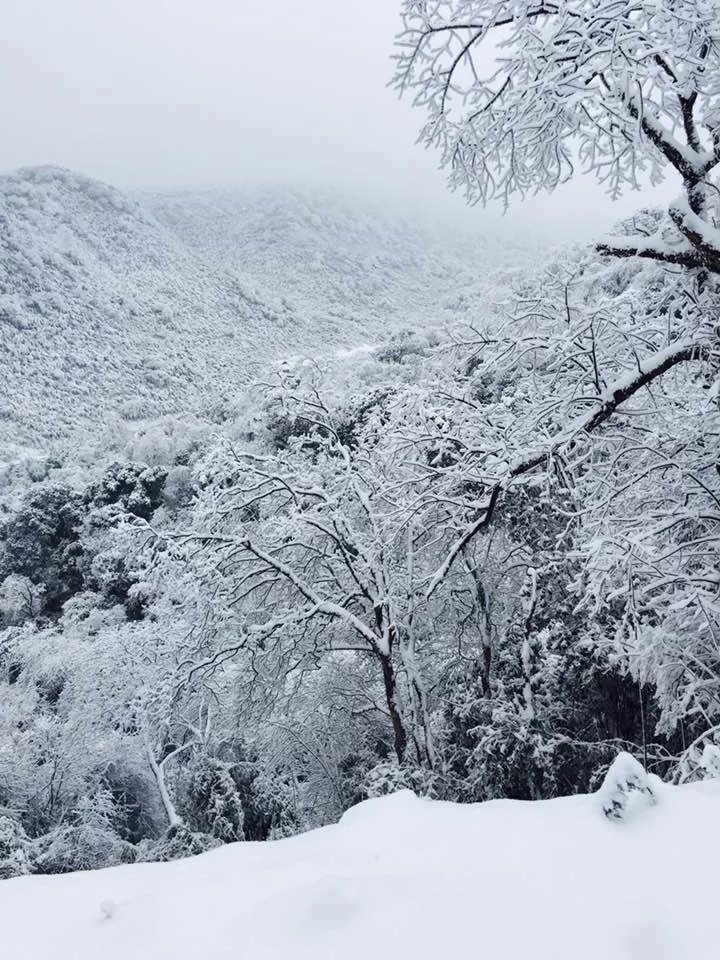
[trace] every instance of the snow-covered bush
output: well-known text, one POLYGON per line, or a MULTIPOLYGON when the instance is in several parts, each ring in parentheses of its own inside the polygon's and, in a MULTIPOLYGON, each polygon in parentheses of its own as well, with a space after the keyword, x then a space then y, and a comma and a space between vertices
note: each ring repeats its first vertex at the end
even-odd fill
POLYGON ((123 840, 110 830, 90 824, 80 824, 73 826, 59 827, 33 841, 31 849, 31 872, 41 874, 55 874, 94 869, 134 862, 137 856, 136 848, 131 844, 123 840))
POLYGON ((65 873, 133 862, 136 857, 135 847, 119 837, 116 827, 123 815, 112 794, 107 790, 101 788, 91 795, 80 797, 72 811, 68 814, 67 821, 32 841, 30 850, 31 872, 44 874, 65 873))
POLYGON ((603 812, 610 820, 626 820, 638 806, 651 806, 657 803, 657 797, 650 778, 640 763, 629 753, 621 752, 611 764, 598 793, 603 812))
POLYGON ((63 602, 82 586, 81 563, 82 549, 79 543, 79 526, 81 518, 81 496, 67 485, 43 484, 25 496, 18 510, 10 515, 0 526, 0 582, 12 575, 27 578, 42 594, 43 610, 52 613, 58 612, 63 602))
POLYGON ((715 743, 709 743, 704 746, 702 757, 702 768, 707 778, 720 780, 720 746, 715 743))
POLYGON ((143 840, 136 849, 138 861, 151 862, 165 862, 198 855, 220 845, 221 841, 209 835, 193 831, 184 824, 172 825, 158 840, 143 840))
POLYGON ((231 773, 231 764, 201 754, 194 758, 183 773, 185 798, 183 806, 183 812, 186 820, 196 832, 203 833, 225 843, 244 839, 244 811, 237 785, 231 773))
POLYGON ((0 627, 18 625, 37 616, 42 612, 45 587, 35 585, 29 577, 13 573, 6 577, 0 584, 0 627))
POLYGON ((167 475, 167 469, 163 467, 150 467, 145 464, 116 462, 109 466, 100 480, 88 488, 85 495, 86 500, 95 508, 115 506, 123 511, 144 519, 149 519, 162 501, 163 490, 167 475))
POLYGON ((5 815, 0 815, 0 880, 31 873, 31 861, 30 857, 31 843, 20 823, 16 820, 5 815))
POLYGON ((437 788, 436 779, 432 772, 421 768, 415 768, 408 766, 403 767, 393 760, 386 760, 375 765, 366 775, 364 785, 364 798, 373 798, 390 795, 405 790, 409 790, 420 796, 432 797, 437 795, 437 788))

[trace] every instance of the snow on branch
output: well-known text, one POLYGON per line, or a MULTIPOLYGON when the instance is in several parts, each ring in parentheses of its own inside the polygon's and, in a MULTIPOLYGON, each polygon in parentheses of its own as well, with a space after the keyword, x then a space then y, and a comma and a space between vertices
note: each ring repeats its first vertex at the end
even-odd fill
POLYGON ((672 344, 637 363, 636 369, 615 380, 597 399, 589 410, 573 420, 553 438, 539 448, 527 451, 515 458, 489 488, 485 505, 476 520, 465 529, 450 548, 445 559, 432 578, 426 592, 426 597, 430 598, 444 580, 458 557, 469 543, 490 524, 502 493, 516 479, 534 470, 551 459, 566 445, 574 441, 582 434, 590 434, 609 419, 630 398, 674 367, 682 363, 703 358, 709 355, 709 348, 701 343, 690 341, 672 344))
POLYGON ((506 0, 404 0, 403 29, 397 40, 395 87, 426 114, 419 140, 438 151, 452 187, 464 190, 470 203, 509 200, 540 190, 552 190, 581 170, 593 174, 612 196, 640 186, 647 172, 657 182, 669 166, 680 176, 692 216, 673 215, 685 242, 671 246, 654 242, 610 241, 602 243, 601 252, 622 257, 635 256, 720 271, 720 247, 703 210, 711 176, 720 161, 720 49, 712 28, 718 14, 714 0, 662 0, 638 3, 633 0, 569 0, 565 3, 506 0))
POLYGON ((710 224, 697 213, 691 209, 690 203, 686 197, 681 197, 672 203, 669 209, 670 216, 679 231, 693 247, 700 265, 705 267, 716 273, 720 273, 720 230, 710 224))
POLYGON ((597 243, 596 248, 600 254, 614 257, 625 258, 635 257, 693 268, 701 267, 703 263, 694 246, 686 242, 672 243, 663 242, 660 238, 649 238, 643 235, 626 237, 608 237, 601 240, 597 243))

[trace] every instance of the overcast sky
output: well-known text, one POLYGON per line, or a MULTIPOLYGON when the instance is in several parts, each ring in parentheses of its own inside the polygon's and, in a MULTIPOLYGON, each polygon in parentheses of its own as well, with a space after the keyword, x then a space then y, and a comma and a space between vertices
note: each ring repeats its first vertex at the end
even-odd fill
POLYGON ((393 36, 398 26, 399 0, 3 0, 0 29, 0 170, 21 166, 55 162, 121 186, 245 185, 249 183, 324 184, 411 207, 450 214, 482 226, 502 224, 502 229, 581 237, 602 232, 618 217, 667 193, 668 187, 614 204, 587 180, 549 197, 518 205, 503 221, 499 210, 466 212, 460 199, 449 197, 435 157, 414 144, 421 117, 387 88, 393 36))

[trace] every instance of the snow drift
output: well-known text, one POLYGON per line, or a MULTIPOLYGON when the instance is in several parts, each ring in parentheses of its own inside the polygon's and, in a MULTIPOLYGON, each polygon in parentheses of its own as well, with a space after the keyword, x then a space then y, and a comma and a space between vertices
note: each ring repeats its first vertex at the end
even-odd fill
POLYGON ((720 782, 671 787, 654 782, 652 803, 631 806, 620 822, 603 814, 606 794, 531 803, 500 800, 468 807, 417 799, 408 792, 366 802, 351 810, 339 824, 275 843, 230 845, 194 859, 165 864, 143 864, 69 876, 21 878, 0 883, 0 920, 4 957, 20 960, 353 960, 489 957, 495 960, 704 960, 717 957, 715 866, 720 858, 720 782))

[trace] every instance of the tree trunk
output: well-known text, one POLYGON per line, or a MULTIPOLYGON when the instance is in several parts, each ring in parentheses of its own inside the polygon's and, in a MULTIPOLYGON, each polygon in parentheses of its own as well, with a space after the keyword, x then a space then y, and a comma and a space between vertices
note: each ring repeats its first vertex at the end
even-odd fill
POLYGON ((158 764, 155 758, 152 748, 146 744, 146 750, 148 761, 157 785, 160 798, 168 820, 169 827, 175 827, 180 825, 182 821, 176 810, 165 781, 164 768, 164 764, 158 764))
POLYGON ((399 763, 403 762, 407 746, 407 737, 402 718, 398 709, 396 695, 397 689, 395 672, 390 656, 380 655, 381 666, 386 700, 392 724, 394 741, 394 748, 399 763))

